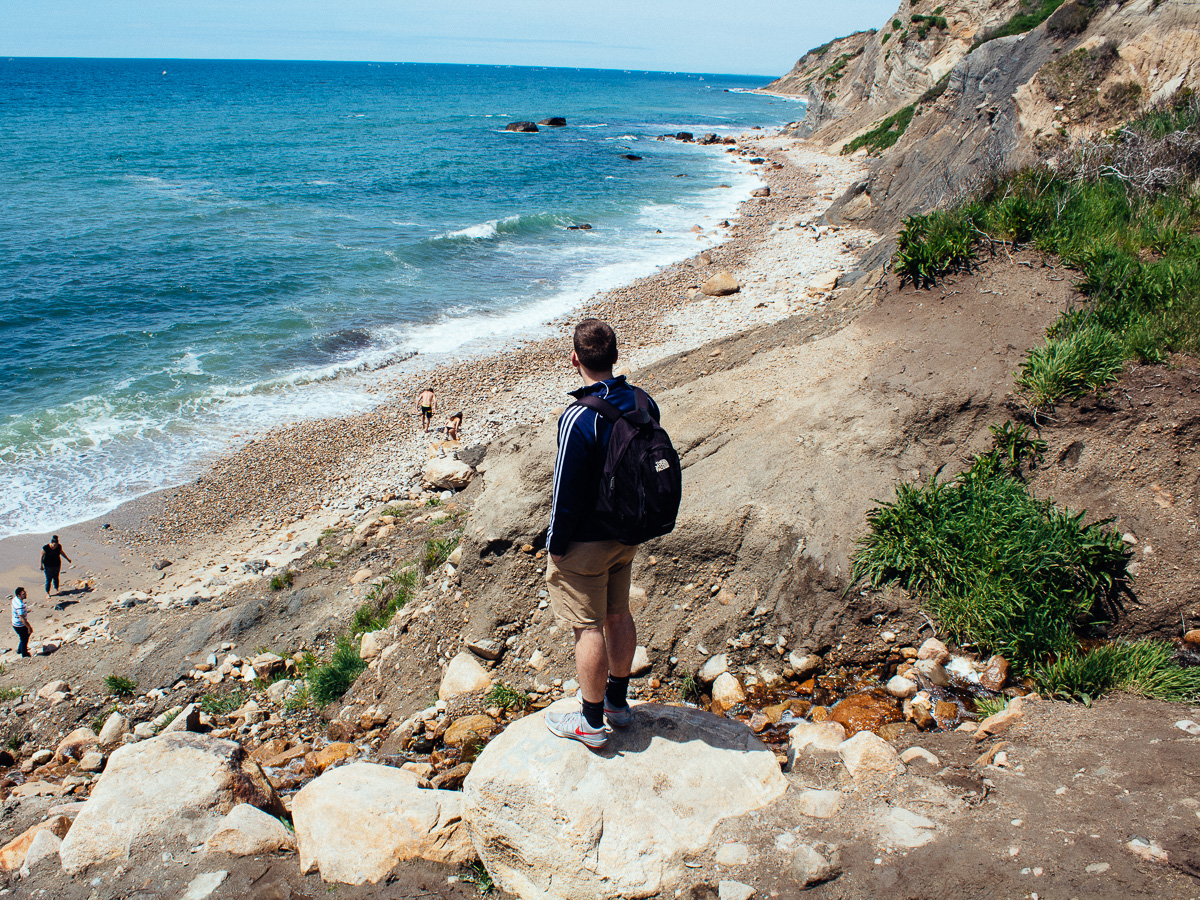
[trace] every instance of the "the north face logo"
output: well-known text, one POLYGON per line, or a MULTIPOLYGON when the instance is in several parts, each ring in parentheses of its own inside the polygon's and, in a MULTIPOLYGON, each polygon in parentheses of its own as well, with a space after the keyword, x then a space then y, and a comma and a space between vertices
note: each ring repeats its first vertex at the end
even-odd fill
POLYGON ((655 468, 656 472, 662 472, 668 469, 670 464, 667 460, 661 459, 655 464, 655 468))

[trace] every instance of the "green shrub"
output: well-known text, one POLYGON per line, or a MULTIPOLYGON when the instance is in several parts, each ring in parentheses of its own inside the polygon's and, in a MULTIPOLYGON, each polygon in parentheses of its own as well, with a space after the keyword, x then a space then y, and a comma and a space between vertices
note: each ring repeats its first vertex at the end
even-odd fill
POLYGON ((1069 37, 1083 32, 1087 27, 1095 13, 1096 9, 1094 5, 1076 0, 1064 3, 1047 18, 1047 31, 1057 37, 1069 37))
POLYGON ((865 578, 876 586, 896 582, 917 596, 954 638, 1006 656, 1020 671, 1052 654, 1070 651, 1075 645, 1074 627, 1088 621, 1093 609, 1110 600, 1125 580, 1128 553, 1119 536, 1104 527, 1108 523, 1083 524, 1083 513, 1073 514, 1032 496, 1024 484, 1008 473, 999 452, 977 456, 970 468, 948 483, 902 484, 896 487, 896 499, 867 513, 868 533, 860 539, 853 566, 854 579, 865 578))
POLYGON ((293 572, 289 569, 280 575, 273 576, 270 582, 270 589, 273 591, 279 591, 286 587, 290 588, 293 584, 294 578, 293 572))
POLYGON ((976 49, 983 44, 995 39, 1026 33, 1045 21, 1063 4, 1064 0, 1025 0, 1019 12, 1003 24, 986 32, 977 40, 971 49, 976 49))
POLYGON ((990 425, 994 447, 1010 471, 1015 473, 1026 461, 1032 465, 1040 462, 1047 448, 1046 441, 1031 436, 1031 432, 1028 426, 1007 421, 1002 425, 990 425))
POLYGON ((969 270, 975 255, 975 229, 969 217, 956 212, 938 211, 925 216, 911 216, 905 219, 899 236, 893 263, 902 285, 910 281, 917 287, 929 287, 947 273, 969 270))
POLYGON ((885 32, 881 39, 881 46, 887 43, 891 36, 891 32, 885 32))
POLYGON ((206 693, 200 697, 198 704, 202 711, 210 715, 225 715, 241 707, 246 702, 246 693, 240 689, 224 693, 206 693))
POLYGON ((387 626, 398 611, 406 605, 415 593, 419 577, 414 564, 408 564, 390 575, 383 583, 373 588, 368 594, 363 603, 356 611, 351 621, 350 633, 355 637, 365 632, 378 630, 387 626))
POLYGON ((529 694, 520 691, 504 682, 496 682, 484 698, 485 705, 498 707, 505 710, 516 709, 524 709, 528 707, 531 699, 529 694))
POLYGON ((24 692, 22 688, 17 686, 5 688, 0 689, 0 702, 5 702, 17 699, 23 696, 24 692))
POLYGON ((426 542, 423 549, 421 560, 422 571, 426 574, 431 574, 446 562, 451 554, 458 545, 460 538, 460 534, 456 534, 440 539, 432 539, 426 542))
POLYGON ((484 865, 481 861, 475 861, 460 874, 461 881, 475 886, 481 895, 487 895, 495 892, 496 888, 492 878, 484 865))
POLYGON ((899 18, 896 18, 892 20, 891 26, 893 31, 897 31, 901 29, 903 24, 899 18))
POLYGON ((1115 380, 1124 369, 1125 349, 1119 338, 1099 325, 1088 325, 1065 337, 1048 339, 1044 345, 1029 352, 1022 366, 1016 387, 1028 394, 1033 405, 1039 408, 1051 406, 1061 400, 1074 399, 1101 388, 1115 380))
POLYGON ((1134 642, 1118 641, 1100 645, 1089 650, 1074 649, 1061 655, 1058 659, 1035 670, 1034 678, 1040 690, 1051 696, 1088 702, 1109 692, 1118 690, 1158 699, 1176 701, 1193 700, 1200 696, 1200 667, 1183 668, 1176 662, 1174 649, 1169 643, 1147 639, 1134 642))
POLYGON ((918 106, 922 106, 930 104, 936 101, 945 91, 948 86, 951 73, 947 72, 931 87, 922 94, 918 101, 918 106))
POLYGON ((355 641, 348 635, 343 635, 338 638, 330 662, 313 669, 308 675, 309 690, 314 701, 322 706, 342 697, 368 664, 360 657, 355 641))
POLYGON ((905 107, 894 114, 886 118, 872 130, 855 138, 844 146, 841 153, 847 155, 865 147, 871 155, 878 155, 895 144, 904 133, 916 112, 916 106, 913 104, 905 107))
POLYGON ((1008 706, 1008 699, 1002 696, 997 697, 976 697, 973 699, 974 711, 980 720, 996 714, 1002 711, 1008 706))
POLYGON ((123 676, 114 675, 110 675, 105 678, 105 685, 107 690, 111 695, 119 697, 131 697, 136 693, 137 687, 136 681, 123 676))

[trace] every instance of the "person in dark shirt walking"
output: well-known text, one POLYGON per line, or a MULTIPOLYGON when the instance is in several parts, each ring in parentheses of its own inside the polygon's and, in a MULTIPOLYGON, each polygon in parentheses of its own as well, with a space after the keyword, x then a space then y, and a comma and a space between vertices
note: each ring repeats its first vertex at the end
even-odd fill
MULTIPOLYGON (((633 718, 626 696, 637 637, 629 602, 632 565, 637 547, 611 539, 611 531, 595 515, 607 443, 614 426, 592 406, 576 403, 568 407, 559 420, 557 457, 554 472, 552 509, 547 541, 550 560, 546 575, 552 608, 557 618, 574 630, 576 667, 581 690, 582 710, 547 714, 545 723, 554 734, 600 749, 608 742, 604 718, 614 727, 627 727, 633 718)), ((639 391, 612 373, 618 354, 615 332, 606 322, 587 318, 575 328, 571 361, 585 385, 571 394, 579 400, 592 395, 607 401, 624 415, 639 407, 639 391)), ((642 392, 646 412, 657 422, 660 415, 657 405, 642 392)))
MULTIPOLYGON (((63 558, 70 564, 71 560, 66 554, 57 535, 53 535, 49 544, 42 546, 41 567, 45 575, 45 590, 48 601, 51 596, 51 586, 60 593, 59 578, 63 558)), ((65 607, 61 601, 55 605, 54 609, 61 610, 65 607)))

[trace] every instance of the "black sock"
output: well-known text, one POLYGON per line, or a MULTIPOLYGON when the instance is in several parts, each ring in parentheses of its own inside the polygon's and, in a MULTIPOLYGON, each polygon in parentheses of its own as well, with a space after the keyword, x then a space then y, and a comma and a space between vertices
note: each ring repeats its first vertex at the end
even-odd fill
POLYGON ((592 728, 603 728, 603 702, 593 703, 583 700, 582 707, 583 717, 592 728))
POLYGON ((629 680, 629 676, 619 678, 609 674, 605 694, 605 696, 610 706, 621 708, 628 705, 627 698, 627 692, 629 680))

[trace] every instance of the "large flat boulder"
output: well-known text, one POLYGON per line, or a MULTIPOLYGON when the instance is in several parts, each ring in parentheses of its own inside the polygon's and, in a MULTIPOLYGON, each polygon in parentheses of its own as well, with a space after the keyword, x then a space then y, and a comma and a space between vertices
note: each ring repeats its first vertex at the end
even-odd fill
POLYGON ((194 844, 204 841, 224 816, 240 803, 248 803, 276 816, 286 814, 283 805, 258 764, 246 754, 240 744, 195 733, 177 732, 126 745, 113 752, 105 769, 64 840, 60 852, 64 870, 72 875, 100 862, 127 858, 132 850, 143 850, 165 842, 182 839, 194 844))
POLYGON ((437 489, 458 491, 467 487, 474 475, 474 470, 467 464, 459 460, 449 457, 436 457, 429 460, 425 468, 423 477, 425 483, 437 489))
POLYGON ((292 801, 292 814, 302 873, 319 871, 324 881, 357 885, 380 882, 399 861, 418 858, 459 866, 475 858, 475 851, 460 818, 461 795, 456 792, 419 788, 416 774, 398 768, 363 762, 330 770, 305 786, 292 801))
MULTIPOLYGON (((784 793, 787 785, 775 757, 744 725, 698 710, 647 703, 635 705, 631 727, 613 733, 605 750, 593 752, 580 743, 556 737, 547 730, 541 713, 514 722, 481 753, 464 785, 462 813, 477 851, 498 885, 520 897, 547 900, 601 900, 668 895, 685 873, 685 859, 708 848, 717 822, 766 806, 784 793)), ((571 708, 575 700, 563 700, 549 709, 571 708)))

